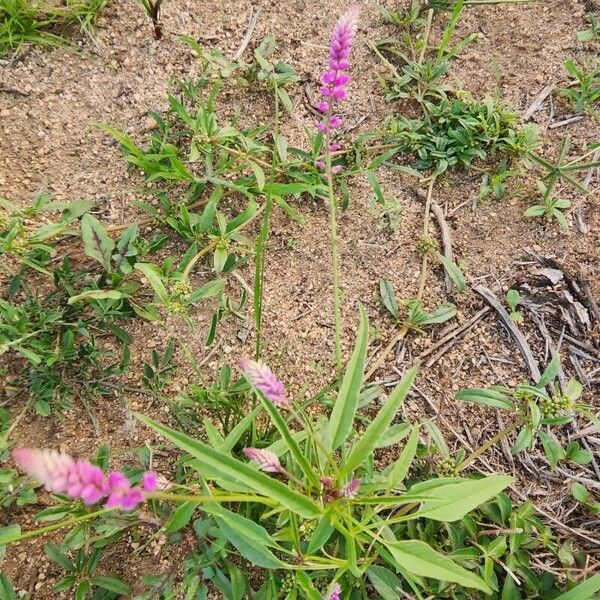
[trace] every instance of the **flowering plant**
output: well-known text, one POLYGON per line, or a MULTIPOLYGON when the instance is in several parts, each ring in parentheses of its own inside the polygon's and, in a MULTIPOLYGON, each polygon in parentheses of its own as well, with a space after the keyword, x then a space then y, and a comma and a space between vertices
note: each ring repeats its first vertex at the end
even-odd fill
MULTIPOLYGON (((245 461, 223 448, 232 448, 235 442, 227 438, 219 449, 138 414, 140 420, 172 442, 191 457, 189 462, 197 472, 199 486, 207 493, 202 496, 186 495, 182 499, 201 504, 239 553, 255 566, 274 570, 287 569, 308 598, 317 598, 333 574, 334 584, 349 588, 367 575, 374 578, 381 575, 380 569, 400 574, 418 588, 419 578, 426 577, 455 583, 489 593, 491 589, 480 577, 422 541, 399 538, 405 524, 420 519, 447 522, 460 520, 470 511, 495 496, 512 482, 511 476, 495 475, 476 480, 458 477, 440 478, 409 485, 406 480, 418 446, 419 428, 414 426, 398 460, 382 469, 378 468, 377 454, 418 372, 417 365, 410 368, 382 405, 377 415, 363 431, 355 418, 359 408, 368 342, 368 322, 362 310, 358 339, 330 415, 312 420, 307 415, 306 406, 286 392, 284 385, 266 365, 248 360, 241 361, 247 380, 253 385, 263 409, 279 433, 279 439, 266 448, 245 448, 245 461), (242 515, 230 501, 231 497, 247 506, 242 515)), ((331 597, 340 597, 335 586, 330 588, 331 597)))

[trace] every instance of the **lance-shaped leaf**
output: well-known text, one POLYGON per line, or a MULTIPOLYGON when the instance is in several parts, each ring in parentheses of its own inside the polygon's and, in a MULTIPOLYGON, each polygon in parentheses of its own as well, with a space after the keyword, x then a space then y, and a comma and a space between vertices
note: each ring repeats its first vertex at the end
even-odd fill
POLYGON ((305 456, 297 442, 294 438, 287 424, 281 415, 277 407, 261 393, 258 395, 263 407, 269 414, 273 422, 289 449, 292 456, 302 470, 304 474, 314 486, 319 487, 319 480, 314 470, 305 456))
POLYGON ((389 427, 397 412, 404 401, 409 390, 418 372, 418 366, 416 365, 408 370, 398 385, 394 388, 387 401, 380 410, 376 418, 373 420, 357 443, 353 447, 347 459, 340 469, 340 475, 344 477, 356 469, 369 457, 376 447, 379 441, 389 427))
POLYGON ((511 399, 499 390, 492 388, 487 389, 481 388, 470 388, 459 391, 455 397, 458 400, 476 403, 506 410, 515 410, 515 407, 511 399))
POLYGON ((275 479, 238 460, 188 436, 154 421, 143 415, 136 413, 136 417, 143 423, 158 432, 177 446, 211 468, 219 471, 223 476, 248 486, 257 493, 275 500, 287 509, 304 517, 311 518, 318 517, 321 513, 321 509, 309 499, 291 489, 275 479))
POLYGON ((489 594, 492 592, 488 585, 478 576, 455 563, 452 559, 436 551, 424 542, 417 540, 405 540, 384 543, 400 569, 410 574, 444 581, 457 583, 465 587, 477 589, 489 594))
POLYGON ((96 218, 89 214, 85 214, 81 220, 81 234, 84 245, 84 251, 86 255, 100 263, 107 271, 110 270, 110 263, 112 251, 115 247, 115 243, 108 235, 105 229, 100 222, 96 218))
MULTIPOLYGON (((435 520, 449 522, 460 520, 469 512, 497 495, 514 481, 514 477, 502 475, 493 475, 482 479, 464 480, 456 479, 447 484, 425 490, 429 499, 422 503, 421 507, 416 513, 412 513, 412 517, 424 517, 435 520)), ((412 486, 407 495, 409 498, 412 492, 420 494, 425 491, 423 486, 412 486)))
POLYGON ((268 548, 281 549, 264 527, 245 517, 216 504, 206 505, 204 510, 208 513, 213 515, 217 524, 225 536, 247 560, 256 566, 269 569, 281 568, 287 566, 271 552, 268 548))
POLYGON ((360 323, 357 341, 353 353, 349 362, 334 406, 330 417, 328 429, 328 440, 332 451, 336 450, 346 439, 351 431, 357 407, 363 375, 368 341, 368 319, 364 308, 360 306, 360 323))
POLYGON ((555 597, 555 600, 590 600, 600 589, 600 573, 579 584, 567 592, 559 596, 555 597))
POLYGON ((169 296, 163 282, 159 271, 156 266, 150 263, 136 263, 135 268, 142 272, 146 277, 151 285, 156 295, 162 303, 166 304, 169 300, 169 296))
POLYGON ((399 486, 404 480, 414 459, 418 447, 419 435, 419 429, 418 425, 413 427, 411 434, 400 455, 396 462, 393 465, 388 474, 387 485, 387 489, 390 490, 399 486))

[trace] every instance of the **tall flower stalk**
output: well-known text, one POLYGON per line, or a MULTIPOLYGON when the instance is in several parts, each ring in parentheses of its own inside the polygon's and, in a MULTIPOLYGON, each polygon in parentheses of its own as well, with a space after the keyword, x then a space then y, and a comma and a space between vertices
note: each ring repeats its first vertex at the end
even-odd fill
POLYGON ((332 33, 329 54, 328 68, 321 76, 322 87, 319 89, 323 98, 317 106, 324 118, 315 125, 319 131, 323 133, 325 145, 323 159, 316 162, 317 166, 324 170, 328 188, 333 279, 335 338, 335 357, 338 376, 342 373, 340 288, 340 265, 337 232, 337 209, 334 189, 333 176, 342 168, 332 164, 332 153, 340 149, 340 145, 335 141, 336 131, 341 125, 341 117, 336 113, 337 105, 347 97, 346 87, 350 80, 350 76, 347 72, 350 66, 349 58, 353 40, 357 29, 359 10, 355 5, 347 11, 337 22, 332 33))

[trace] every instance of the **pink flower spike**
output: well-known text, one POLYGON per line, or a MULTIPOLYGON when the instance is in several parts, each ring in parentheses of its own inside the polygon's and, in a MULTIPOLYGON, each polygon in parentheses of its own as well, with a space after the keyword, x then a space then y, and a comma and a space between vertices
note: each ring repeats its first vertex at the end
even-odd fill
POLYGON ((262 471, 270 473, 284 473, 285 471, 281 465, 279 459, 274 453, 267 450, 263 450, 254 448, 244 448, 243 452, 248 458, 257 464, 262 471))
POLYGON ((317 108, 321 113, 326 113, 329 109, 329 103, 326 101, 322 101, 318 103, 317 108))
POLYGON ((336 72, 332 70, 333 71, 327 71, 321 75, 321 82, 326 85, 329 85, 334 83, 336 79, 336 72))
POLYGON ((358 492, 360 485, 360 480, 355 478, 350 481, 346 485, 342 490, 342 495, 347 498, 351 499, 355 498, 358 492))
POLYGON ((149 471, 143 474, 142 481, 142 487, 145 492, 150 493, 156 491, 158 488, 158 479, 156 473, 152 472, 153 471, 149 471))
POLYGON ((330 152, 335 152, 340 150, 341 148, 341 144, 337 143, 332 143, 329 148, 330 152))
POLYGON ((133 509, 144 500, 144 496, 143 491, 139 488, 132 488, 130 483, 123 473, 119 472, 113 472, 109 474, 106 484, 106 490, 108 493, 108 498, 105 505, 108 508, 120 508, 126 511, 133 509))
POLYGON ((330 120, 328 125, 332 128, 336 128, 340 126, 341 124, 341 120, 339 116, 337 115, 333 115, 330 120))
POLYGON ((288 406, 292 403, 285 395, 285 386, 270 369, 269 367, 261 363, 247 359, 242 359, 240 362, 241 367, 244 371, 247 378, 251 384, 264 394, 264 396, 275 404, 281 406, 288 406))
POLYGON ((341 592, 342 592, 341 588, 339 584, 336 583, 331 586, 331 590, 328 596, 327 595, 327 600, 340 600, 341 598, 341 592))
POLYGON ((73 498, 79 498, 87 504, 93 504, 105 495, 104 490, 104 476, 101 469, 87 461, 81 460, 76 461, 68 455, 52 450, 25 448, 20 448, 13 451, 13 457, 16 463, 29 475, 34 479, 44 484, 49 491, 57 493, 65 493, 73 498))
POLYGON ((315 162, 315 166, 319 169, 321 170, 325 170, 326 166, 325 162, 320 160, 319 160, 315 162))

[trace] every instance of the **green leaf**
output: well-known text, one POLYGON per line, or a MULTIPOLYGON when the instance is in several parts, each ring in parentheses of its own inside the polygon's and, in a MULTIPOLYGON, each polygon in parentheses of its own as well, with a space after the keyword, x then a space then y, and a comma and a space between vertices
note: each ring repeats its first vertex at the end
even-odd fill
MULTIPOLYGON (((417 512, 412 514, 413 517, 422 516, 433 520, 450 522, 460 520, 469 512, 497 495, 514 481, 514 477, 503 475, 494 475, 475 480, 457 480, 457 483, 451 483, 427 490, 427 495, 430 499, 422 503, 421 507, 417 512)), ((408 495, 410 496, 410 489, 408 495)))
POLYGON ((156 295, 162 303, 166 304, 169 300, 169 296, 163 282, 159 271, 156 266, 150 263, 137 263, 133 266, 145 275, 152 287, 156 295))
POLYGON ((571 489, 571 493, 576 500, 581 503, 586 503, 589 499, 589 493, 587 489, 582 484, 578 482, 574 482, 571 489))
POLYGON ((246 464, 184 434, 154 421, 143 415, 136 413, 136 417, 143 423, 158 432, 180 448, 208 466, 219 471, 226 477, 239 482, 253 489, 257 493, 275 500, 288 509, 304 517, 315 518, 319 516, 321 511, 314 503, 304 496, 297 493, 275 479, 261 472, 257 471, 246 464))
POLYGON ((164 530, 168 535, 176 532, 188 525, 198 505, 196 502, 184 502, 178 506, 176 510, 171 514, 163 526, 164 530))
POLYGON ((308 554, 313 554, 317 551, 322 548, 324 544, 328 541, 335 528, 331 520, 334 518, 333 511, 326 511, 312 533, 306 552, 308 554))
POLYGON ((91 590, 91 585, 89 579, 84 579, 79 582, 75 591, 75 600, 86 600, 88 595, 91 590))
POLYGON ((381 204, 385 204, 385 198, 378 180, 377 177, 373 171, 366 171, 365 174, 366 177, 373 190, 377 202, 381 204))
POLYGON ((89 214, 85 214, 81 220, 81 234, 84 245, 84 251, 86 255, 98 261, 108 272, 110 269, 110 263, 112 252, 115 247, 115 243, 108 235, 104 227, 96 218, 89 214))
POLYGON ((543 445, 544 452, 550 463, 552 470, 557 466, 558 462, 566 457, 566 453, 556 438, 551 434, 541 429, 538 434, 543 445))
POLYGON ((376 417, 367 428, 363 435, 353 447, 348 457, 340 469, 340 476, 344 477, 352 472, 365 462, 376 447, 378 442, 389 427, 397 412, 404 401, 417 374, 419 367, 415 365, 408 370, 394 389, 390 395, 387 401, 382 407, 376 417))
POLYGON ((257 184, 259 191, 263 191, 265 184, 265 174, 263 169, 254 161, 250 161, 250 165, 256 179, 257 184))
POLYGON ((556 379, 560 369, 560 357, 557 353, 553 353, 552 359, 542 374, 540 378, 536 383, 536 387, 541 389, 545 387, 556 379))
POLYGON ((489 595, 492 591, 488 585, 478 576, 458 565, 450 558, 436 551, 424 542, 416 540, 407 540, 392 542, 383 542, 400 568, 413 575, 457 583, 465 587, 478 589, 489 595))
POLYGON ((542 205, 534 205, 529 208, 523 213, 525 217, 540 217, 544 215, 545 213, 545 207, 542 205))
POLYGON ((0 527, 0 546, 7 545, 7 544, 17 540, 21 534, 21 529, 20 525, 16 524, 12 524, 4 527, 0 527))
POLYGON ((277 407, 259 391, 259 398, 264 408, 270 417, 289 449, 291 454, 296 462, 300 466, 305 476, 317 487, 321 486, 317 475, 292 435, 287 424, 281 415, 277 407))
POLYGON ((357 408, 364 370, 368 341, 368 320, 365 310, 361 304, 360 311, 360 323, 358 335, 354 350, 346 369, 340 389, 329 420, 328 429, 329 450, 334 451, 344 442, 352 430, 352 426, 357 408))
POLYGON ((116 290, 88 290, 70 297, 68 301, 68 306, 83 300, 98 300, 109 299, 116 300, 124 298, 129 296, 116 290))
POLYGON ((388 490, 394 489, 400 485, 405 478, 414 459, 417 450, 419 438, 419 427, 418 426, 414 426, 410 436, 399 457, 388 474, 387 485, 388 490))
POLYGON ((581 395, 583 391, 583 387, 577 379, 573 378, 565 385, 564 394, 572 401, 576 401, 581 395))
POLYGON ((120 580, 112 577, 104 576, 92 576, 91 581, 93 586, 100 587, 120 595, 128 596, 132 594, 132 589, 126 584, 120 580))
POLYGON ((264 528, 241 516, 224 509, 222 510, 229 514, 229 518, 222 515, 214 517, 217 524, 225 537, 240 553, 245 558, 254 565, 260 567, 267 569, 275 569, 287 566, 272 553, 264 542, 264 536, 270 537, 264 528), (259 534, 258 529, 265 533, 259 534), (240 522, 245 521, 244 527, 240 522))
POLYGON ((511 452, 516 455, 525 449, 530 447, 533 441, 533 428, 529 425, 525 425, 520 431, 515 442, 511 448, 511 452))
POLYGON ((321 594, 316 588, 307 573, 303 571, 297 571, 295 577, 297 585, 299 586, 307 600, 322 600, 323 596, 321 594))
POLYGON ((435 423, 427 418, 423 420, 423 424, 427 430, 430 436, 438 451, 446 458, 450 458, 450 452, 442 433, 435 423))
POLYGON ((588 464, 593 458, 591 453, 580 446, 578 442, 575 441, 568 444, 565 450, 567 459, 577 464, 582 465, 588 464))
POLYGON ((206 512, 224 521, 238 533, 249 540, 254 543, 273 548, 279 548, 278 544, 270 535, 265 528, 253 521, 235 512, 229 510, 216 504, 212 504, 204 507, 206 512))
POLYGON ((75 566, 73 563, 66 555, 59 545, 49 542, 44 545, 44 552, 51 560, 55 562, 66 570, 71 572, 75 572, 75 566))
POLYGON ((3 600, 16 600, 16 595, 13 587, 5 574, 0 573, 0 597, 3 600))
POLYGON ((250 413, 240 420, 237 424, 229 433, 221 445, 220 450, 224 452, 230 452, 243 434, 247 431, 256 419, 261 410, 261 406, 256 406, 250 413))
POLYGON ((513 403, 506 395, 499 391, 494 389, 470 388, 458 392, 455 397, 458 400, 476 403, 496 408, 507 410, 514 411, 515 407, 513 403))
POLYGON ((437 253, 437 256, 451 280, 456 287, 459 292, 463 293, 466 289, 466 285, 464 277, 462 272, 458 265, 456 264, 441 253, 437 253))
POLYGON ((440 324, 445 322, 452 318, 456 315, 457 310, 455 305, 451 303, 444 303, 444 304, 430 313, 424 313, 424 316, 418 325, 425 325, 440 324))
POLYGON ((374 565, 367 570, 367 574, 372 585, 384 600, 397 600, 400 596, 400 590, 402 590, 402 584, 398 576, 385 567, 374 565))
POLYGON ((396 299, 394 290, 389 280, 385 279, 380 279, 380 291, 381 299, 384 305, 396 320, 400 319, 399 318, 399 310, 398 305, 396 299))
POLYGON ((576 586, 567 592, 555 598, 554 600, 590 600, 594 594, 600 591, 600 573, 590 578, 576 586))
POLYGON ((198 289, 193 292, 187 300, 187 304, 192 304, 199 301, 207 298, 216 296, 224 290, 225 280, 221 279, 217 279, 208 282, 198 289))
POLYGON ((410 424, 403 422, 405 423, 399 423, 389 428, 381 437, 377 442, 376 449, 384 448, 395 445, 409 435, 411 428, 410 424))
POLYGON ((506 300, 509 307, 511 311, 515 311, 521 300, 520 293, 515 289, 510 289, 506 295, 506 300))

